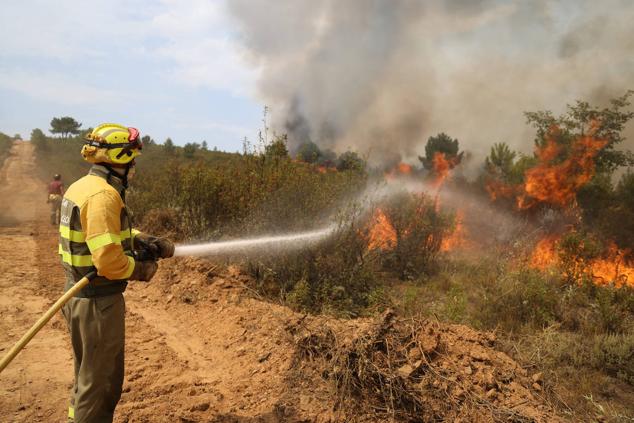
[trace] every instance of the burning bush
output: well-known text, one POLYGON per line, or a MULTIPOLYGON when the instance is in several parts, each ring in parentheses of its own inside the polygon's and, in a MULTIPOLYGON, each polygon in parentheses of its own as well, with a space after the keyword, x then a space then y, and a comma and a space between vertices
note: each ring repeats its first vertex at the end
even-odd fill
POLYGON ((579 283, 585 278, 592 277, 592 267, 591 262, 599 257, 602 250, 602 246, 592 235, 575 232, 566 233, 557 243, 558 257, 563 276, 568 283, 579 283))
POLYGON ((536 244, 530 259, 530 266, 540 270, 556 269, 561 276, 562 280, 569 284, 581 284, 589 282, 599 285, 613 285, 617 287, 628 286, 634 286, 634 266, 629 258, 630 250, 619 250, 614 241, 603 241, 591 232, 579 231, 569 229, 566 233, 547 235, 536 244))
POLYGON ((370 248, 374 248, 382 253, 382 261, 385 268, 394 271, 403 279, 412 278, 424 273, 431 273, 434 269, 434 264, 441 247, 443 239, 451 227, 452 221, 450 217, 439 212, 433 202, 423 194, 414 194, 402 192, 391 197, 386 205, 381 207, 381 218, 369 229, 370 248), (384 236, 390 237, 382 243, 376 242, 382 238, 376 236, 379 230, 384 230, 384 236))
MULTIPOLYGON (((510 186, 498 179, 499 175, 490 179, 487 185, 487 190, 493 200, 503 197, 515 196, 517 208, 521 210, 531 209, 539 205, 554 206, 565 208, 574 203, 578 191, 592 179, 595 173, 595 158, 601 149, 607 145, 607 141, 588 136, 580 137, 571 143, 567 150, 557 142, 559 128, 552 127, 543 145, 537 147, 535 152, 536 164, 525 170, 523 184, 515 186, 510 186)), ((488 162, 493 162, 493 158, 488 158, 488 162)), ((489 172, 495 169, 489 166, 489 172)))
POLYGON ((459 140, 453 139, 448 135, 444 133, 440 133, 435 136, 429 137, 425 147, 425 156, 418 156, 419 160, 427 170, 434 170, 438 173, 447 173, 449 169, 454 167, 462 161, 463 153, 459 151, 459 140))

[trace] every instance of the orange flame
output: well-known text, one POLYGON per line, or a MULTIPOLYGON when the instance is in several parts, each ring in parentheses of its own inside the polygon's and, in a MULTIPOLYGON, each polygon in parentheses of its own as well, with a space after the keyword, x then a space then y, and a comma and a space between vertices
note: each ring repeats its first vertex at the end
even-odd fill
POLYGON ((411 174, 412 170, 412 166, 408 164, 402 162, 398 164, 396 168, 399 174, 411 174))
MULTIPOLYGON (((588 272, 596 285, 606 285, 612 283, 617 287, 621 287, 625 285, 634 287, 634 263, 628 263, 625 259, 627 252, 619 249, 613 242, 609 247, 606 257, 592 260, 588 264, 588 272)), ((551 235, 544 238, 537 243, 532 253, 530 261, 530 266, 534 268, 543 270, 560 264, 560 260, 557 248, 560 236, 556 235, 551 235)))
POLYGON ((456 212, 456 225, 454 231, 449 235, 442 240, 441 244, 440 251, 447 252, 466 247, 468 243, 467 238, 467 233, 464 224, 464 212, 460 210, 456 212))
POLYGON ((324 174, 330 172, 337 172, 337 168, 335 167, 331 167, 323 165, 316 165, 314 168, 317 173, 324 174))
POLYGON ((550 235, 540 240, 536 245, 531 255, 530 262, 531 267, 543 270, 558 264, 559 260, 556 248, 560 236, 556 235, 550 235))
POLYGON ((548 139, 544 147, 537 151, 537 156, 540 161, 538 165, 526 171, 525 175, 524 192, 517 199, 518 209, 528 209, 539 203, 547 203, 563 207, 571 204, 575 200, 577 191, 592 179, 595 173, 595 167, 594 158, 600 150, 608 143, 604 140, 600 140, 587 136, 579 139, 574 143, 569 157, 560 163, 552 163, 562 150, 552 138, 548 139))
MULTIPOLYGON (((521 210, 526 210, 542 203, 546 203, 564 208, 574 203, 578 190, 590 181, 595 173, 595 157, 608 141, 595 138, 591 135, 583 136, 574 141, 566 158, 562 161, 558 161, 563 152, 563 147, 556 142, 557 128, 552 128, 543 146, 537 148, 535 154, 538 161, 537 165, 525 171, 524 184, 517 186, 510 185, 496 179, 488 180, 486 189, 492 201, 502 198, 510 198, 515 197, 517 208, 521 210)), ((591 134, 596 131, 596 122, 591 130, 591 134)))
POLYGON ((485 188, 490 197, 491 201, 495 201, 501 198, 511 198, 516 197, 517 187, 510 185, 504 183, 504 182, 495 179, 491 179, 487 181, 485 188))
POLYGON ((608 284, 613 281, 617 287, 627 285, 634 288, 634 263, 627 263, 625 260, 626 252, 618 249, 615 244, 611 244, 606 258, 597 260, 592 263, 592 275, 595 282, 600 285, 608 284))
POLYGON ((396 245, 396 231, 386 215, 381 209, 377 209, 371 221, 371 226, 368 235, 368 249, 371 250, 379 249, 384 250, 388 250, 393 249, 396 245))
POLYGON ((445 153, 439 152, 435 152, 432 161, 435 178, 433 182, 433 185, 438 188, 442 185, 448 176, 450 171, 454 166, 453 162, 445 157, 445 153))
POLYGON ((411 165, 401 162, 394 167, 390 170, 384 173, 385 178, 390 180, 402 175, 409 175, 412 173, 413 169, 411 165))

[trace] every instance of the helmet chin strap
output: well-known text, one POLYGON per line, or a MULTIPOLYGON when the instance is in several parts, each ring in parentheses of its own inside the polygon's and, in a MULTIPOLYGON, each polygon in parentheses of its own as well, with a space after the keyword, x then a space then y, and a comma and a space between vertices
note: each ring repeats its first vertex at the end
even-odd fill
POLYGON ((98 163, 108 169, 108 182, 110 182, 110 178, 113 176, 121 180, 122 185, 125 191, 128 187, 128 175, 130 171, 130 168, 134 165, 134 161, 131 161, 121 167, 115 167, 108 163, 98 163), (124 170, 123 174, 114 169, 122 169, 124 170))

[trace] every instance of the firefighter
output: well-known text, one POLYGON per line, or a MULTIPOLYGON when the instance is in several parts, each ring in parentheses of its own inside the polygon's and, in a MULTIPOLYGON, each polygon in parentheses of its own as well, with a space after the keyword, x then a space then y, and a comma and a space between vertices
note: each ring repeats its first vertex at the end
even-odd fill
POLYGON ((51 225, 59 225, 60 219, 60 208, 62 200, 64 193, 64 186, 60 174, 55 174, 53 178, 48 187, 48 192, 47 203, 49 203, 51 208, 50 215, 51 225))
POLYGON ((132 229, 125 203, 125 192, 135 168, 135 160, 143 146, 137 129, 109 123, 97 126, 86 138, 81 153, 84 159, 93 164, 88 174, 69 186, 62 200, 59 251, 66 276, 65 291, 90 272, 96 271, 97 276, 62 308, 69 329, 74 358, 74 385, 72 389, 69 411, 69 422, 111 422, 121 394, 124 372, 124 317, 125 307, 123 294, 129 280, 150 281, 159 267, 154 259, 143 260, 133 258, 135 242, 150 245, 158 258, 172 257, 174 250, 174 244, 166 239, 144 235, 132 229))

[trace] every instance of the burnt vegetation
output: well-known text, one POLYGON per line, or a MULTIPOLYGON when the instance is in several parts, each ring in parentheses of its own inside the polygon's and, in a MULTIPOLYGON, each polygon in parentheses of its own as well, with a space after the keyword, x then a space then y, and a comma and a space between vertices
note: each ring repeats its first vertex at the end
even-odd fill
MULTIPOLYGON (((332 153, 307 140, 290 154, 286 136, 262 137, 255 146, 246 142, 242 153, 227 153, 208 148, 207 142, 176 146, 170 138, 159 144, 148 136, 127 199, 137 225, 182 241, 219 240, 336 226, 335 234, 324 242, 298 250, 214 259, 227 263, 239 263, 260 295, 308 313, 325 313, 343 317, 374 316, 392 307, 404 318, 438 320, 496 332, 495 346, 518 360, 527 371, 544 373, 546 382, 537 388, 558 410, 574 419, 604 418, 624 421, 634 415, 634 156, 621 148, 625 125, 633 118, 629 92, 602 108, 578 101, 559 117, 548 111, 526 112, 527 123, 535 128, 535 154, 516 152, 503 142, 493 144, 474 182, 458 175, 469 143, 442 133, 430 138, 417 166, 400 165, 394 169, 374 169, 357 152, 332 153), (438 194, 444 186, 455 192, 469 192, 499 214, 510 215, 527 234, 510 239, 475 233, 463 252, 453 242, 462 225, 455 207, 444 208, 438 194), (367 185, 397 175, 424 181, 435 189, 421 192, 402 191, 366 206, 367 185)), ((411 395, 411 381, 397 378, 397 369, 408 363, 406 350, 397 350, 398 363, 388 363, 375 349, 411 335, 397 331, 356 342, 344 352, 318 349, 306 339, 306 354, 331 361, 339 373, 334 378, 343 402, 369 396, 372 403, 395 418, 410 419, 414 412, 425 407, 424 397, 411 395)), ((30 136, 39 154, 37 167, 46 181, 53 173, 62 173, 67 184, 83 175, 88 167, 78 157, 82 135, 53 139, 36 128, 30 136)), ((440 393, 431 376, 431 363, 417 363, 421 369, 415 380, 435 395, 440 393)), ((427 410, 431 418, 451 415, 446 410, 427 410)), ((501 421, 513 413, 509 408, 496 408, 501 421)), ((0 158, 6 150, 5 137, 0 135, 0 158)), ((457 394, 471 398, 468 389, 461 386, 457 394)))

